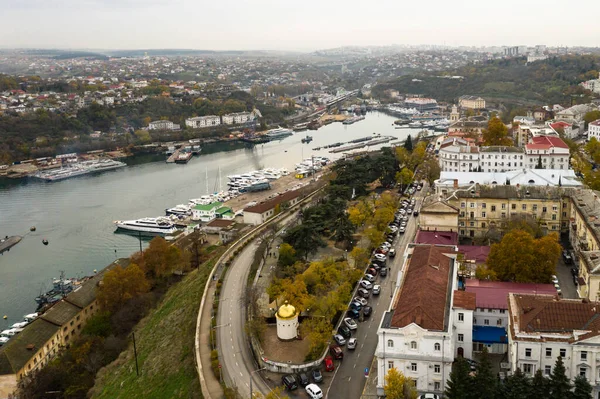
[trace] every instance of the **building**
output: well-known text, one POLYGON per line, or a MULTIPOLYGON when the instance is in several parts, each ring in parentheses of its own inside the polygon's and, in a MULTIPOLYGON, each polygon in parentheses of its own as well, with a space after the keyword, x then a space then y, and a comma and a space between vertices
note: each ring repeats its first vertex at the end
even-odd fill
POLYGON ((600 203, 597 192, 587 189, 582 189, 569 192, 570 213, 569 236, 571 244, 576 253, 576 257, 579 257, 581 252, 586 251, 600 251, 600 216, 600 203))
POLYGON ((580 298, 585 298, 596 302, 600 301, 600 251, 583 251, 578 254, 577 260, 578 258, 579 273, 576 277, 578 294, 580 298))
POLYGON ((458 221, 459 209, 445 202, 439 201, 435 201, 433 197, 429 197, 421 207, 419 217, 419 225, 421 229, 428 230, 453 231, 457 231, 458 221))
POLYGON ((544 122, 546 121, 554 118, 554 112, 550 110, 543 107, 535 110, 533 112, 534 119, 538 122, 544 122))
POLYGON ((549 378, 559 355, 563 360, 567 376, 571 381, 578 376, 586 377, 593 387, 592 398, 598 398, 600 394, 600 367, 598 363, 600 356, 600 308, 599 304, 587 301, 564 299, 548 295, 535 295, 509 294, 509 322, 508 335, 509 349, 508 353, 511 370, 514 371, 518 368, 531 378, 538 369, 549 378))
POLYGON ((102 279, 105 272, 120 261, 116 262, 85 282, 77 289, 58 302, 45 313, 24 328, 22 332, 16 335, 0 348, 0 397, 7 397, 16 390, 18 382, 24 377, 42 368, 50 361, 63 349, 69 346, 72 341, 79 335, 87 320, 95 314, 99 308, 96 298, 96 287, 102 279))
POLYGON ((148 130, 178 130, 180 129, 180 125, 179 125, 167 120, 160 120, 158 121, 154 121, 149 123, 148 130))
POLYGON ((295 190, 286 192, 277 196, 276 197, 258 204, 244 209, 244 223, 254 225, 258 225, 263 223, 283 210, 295 205, 301 198, 301 194, 300 190, 295 190))
POLYGON ((462 108, 472 109, 477 110, 484 109, 486 108, 486 104, 485 100, 481 97, 468 95, 464 95, 459 98, 459 106, 462 108))
POLYGON ((467 120, 461 119, 454 123, 449 126, 448 131, 449 135, 454 134, 467 134, 475 136, 480 136, 483 132, 488 126, 487 120, 467 120))
POLYGON ((438 104, 435 99, 427 98, 421 98, 416 97, 412 98, 406 98, 404 103, 406 108, 412 108, 416 109, 421 112, 430 111, 436 110, 438 108, 438 104))
MULTIPOLYGON (((377 393, 382 396, 387 370, 394 368, 401 371, 409 378, 414 379, 418 392, 434 392, 439 394, 443 391, 450 374, 453 360, 460 351, 456 347, 464 343, 465 336, 456 334, 453 325, 459 316, 454 314, 460 309, 472 307, 468 299, 456 294, 456 246, 411 245, 407 249, 400 279, 390 309, 384 313, 378 332, 378 341, 376 353, 378 370, 377 393)), ((467 345, 458 347, 465 351, 467 345)))
POLYGON ((201 128, 217 126, 221 124, 221 117, 214 115, 207 115, 209 116, 195 117, 186 119, 185 122, 186 126, 196 129, 197 128, 201 128))
POLYGON ((589 123, 588 128, 588 140, 594 137, 598 140, 600 140, 600 119, 599 119, 589 123))
POLYGON ((458 243, 458 234, 456 231, 456 225, 453 230, 449 231, 423 230, 419 229, 414 239, 414 243, 418 244, 439 245, 452 245, 456 246, 458 243))
POLYGON ((473 343, 473 350, 480 353, 485 345, 490 353, 506 353, 508 344, 506 330, 509 324, 508 315, 508 293, 552 295, 556 295, 556 288, 551 284, 518 283, 469 279, 465 279, 465 290, 476 297, 476 308, 474 312, 473 325, 474 332, 473 343))
POLYGON ((556 121, 564 121, 573 125, 577 125, 579 129, 579 134, 583 134, 584 124, 584 117, 587 112, 593 111, 597 109, 597 107, 591 104, 578 104, 566 109, 564 109, 556 113, 555 116, 556 121))
POLYGON ((553 136, 538 136, 532 138, 525 148, 527 163, 526 167, 532 169, 538 167, 541 159, 542 169, 560 169, 564 170, 569 168, 570 151, 568 146, 561 138, 553 136))
POLYGON ((485 185, 539 186, 566 187, 574 188, 583 187, 583 183, 578 178, 573 170, 535 169, 520 169, 506 172, 479 172, 475 173, 465 172, 441 172, 439 179, 435 181, 435 185, 436 193, 444 199, 457 189, 467 189, 476 184, 485 185))
POLYGON ((213 202, 208 204, 198 204, 192 208, 192 220, 207 223, 217 218, 222 219, 231 220, 234 218, 234 214, 230 208, 225 206, 220 202, 213 202))
POLYGON ((278 339, 284 341, 288 341, 296 339, 298 334, 297 333, 299 324, 298 319, 299 313, 294 306, 293 306, 286 301, 282 306, 281 305, 275 315, 276 316, 277 334, 278 339))
POLYGON ((503 229, 511 219, 520 218, 528 218, 535 219, 544 233, 568 231, 569 200, 565 195, 564 189, 557 187, 521 187, 509 185, 500 185, 486 186, 476 185, 470 190, 457 190, 446 200, 449 204, 459 209, 458 227, 459 237, 484 237, 493 236, 499 238, 503 229))
POLYGON ((262 116, 258 110, 255 109, 251 112, 242 112, 223 115, 222 119, 222 123, 226 125, 234 125, 246 123, 254 120, 262 116))

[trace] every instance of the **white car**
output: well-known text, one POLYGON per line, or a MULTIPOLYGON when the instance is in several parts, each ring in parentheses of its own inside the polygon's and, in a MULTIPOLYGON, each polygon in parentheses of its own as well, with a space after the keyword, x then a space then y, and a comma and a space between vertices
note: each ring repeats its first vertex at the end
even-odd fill
POLYGON ((387 247, 389 249, 391 246, 391 244, 387 242, 383 242, 381 245, 381 247, 387 247))
POLYGON ((381 291, 381 286, 377 284, 372 287, 373 291, 372 290, 373 295, 379 295, 381 291))
POLYGON ((385 261, 387 258, 385 254, 380 254, 378 253, 374 255, 374 259, 375 257, 376 259, 381 261, 385 261))
POLYGON ((558 283, 558 279, 556 275, 553 275, 551 276, 553 284, 557 285, 558 283))
MULTIPOLYGON (((357 302, 361 304, 361 306, 366 306, 368 303, 367 299, 364 298, 359 296, 355 296, 353 300, 355 302, 357 302)), ((367 292, 368 294, 368 291, 367 292)))
POLYGON ((311 399, 321 399, 323 398, 323 394, 321 388, 317 385, 313 383, 312 383, 308 385, 307 385, 305 389, 308 395, 311 399))
POLYGON ((343 321, 346 326, 351 330, 355 330, 357 329, 357 325, 355 321, 351 318, 344 318, 343 321))
POLYGON ((419 396, 418 399, 440 399, 439 395, 431 393, 427 393, 419 396))
POLYGON ((373 288, 373 284, 368 281, 364 280, 361 280, 359 284, 360 284, 360 286, 368 290, 371 290, 373 288))
POLYGON ((357 339, 355 338, 350 338, 347 343, 347 348, 350 350, 352 350, 356 348, 357 344, 357 339))

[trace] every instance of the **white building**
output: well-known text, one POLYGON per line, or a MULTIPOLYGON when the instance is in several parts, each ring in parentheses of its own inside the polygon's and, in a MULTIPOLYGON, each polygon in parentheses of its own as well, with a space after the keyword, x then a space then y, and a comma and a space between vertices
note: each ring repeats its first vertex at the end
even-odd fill
POLYGON ((242 124, 255 119, 255 115, 254 112, 238 112, 240 113, 235 113, 223 115, 222 119, 222 123, 227 125, 231 125, 242 124))
POLYGON ((444 141, 440 146, 438 154, 438 158, 441 170, 446 171, 464 172, 475 171, 478 169, 479 163, 479 148, 476 146, 470 146, 465 140, 458 138, 451 138, 444 141))
POLYGON ((584 125, 584 117, 586 113, 597 109, 597 107, 591 104, 578 104, 566 109, 561 110, 555 114, 555 119, 558 121, 563 121, 579 126, 579 133, 583 133, 584 125))
MULTIPOLYGON (((467 336, 463 335, 459 338, 453 326, 459 316, 454 314, 455 311, 465 313, 464 308, 471 308, 470 301, 474 307, 474 301, 465 300, 456 290, 457 284, 456 262, 457 250, 456 246, 410 245, 407 249, 396 292, 390 308, 384 315, 378 331, 378 343, 376 353, 378 365, 378 376, 377 389, 378 395, 382 395, 387 370, 395 368, 415 381, 418 392, 435 392, 439 394, 443 391, 450 374, 453 360, 457 355, 457 348, 462 348, 463 353, 470 343, 466 342, 467 336), (456 346, 464 342, 465 346, 456 346)), ((463 316, 464 330, 471 328, 468 324, 470 318, 463 316)))
POLYGON ((562 299, 556 296, 509 294, 509 323, 508 334, 510 367, 513 372, 518 368, 531 377, 539 368, 545 376, 550 376, 559 355, 563 360, 567 376, 572 380, 578 376, 585 376, 593 387, 592 398, 600 398, 600 304, 585 300, 562 299))
POLYGON ((540 157, 541 159, 543 169, 560 169, 564 170, 569 169, 569 165, 570 151, 568 146, 563 140, 558 137, 548 136, 538 136, 533 138, 525 147, 527 167, 531 169, 535 168, 539 163, 540 157))
POLYGON ((202 128, 206 127, 217 126, 221 124, 221 117, 214 115, 207 115, 209 116, 195 117, 186 119, 185 122, 186 126, 193 128, 202 128))
POLYGON ((224 206, 221 202, 213 202, 205 205, 201 204, 196 205, 192 209, 192 220, 199 221, 207 223, 213 220, 217 217, 217 211, 224 206))
POLYGON ((588 125, 588 140, 594 137, 598 140, 600 140, 600 119, 597 120, 592 122, 588 125))
POLYGON ((149 123, 148 130, 178 130, 180 129, 180 125, 167 120, 160 120, 158 121, 154 121, 149 123))
POLYGON ((478 96, 464 95, 459 98, 459 105, 461 108, 476 109, 482 109, 486 108, 486 103, 484 98, 478 96))
POLYGON ((277 337, 281 340, 286 341, 293 340, 297 338, 297 332, 299 324, 298 321, 298 313, 295 307, 289 304, 286 300, 283 306, 281 306, 276 313, 277 327, 277 337))

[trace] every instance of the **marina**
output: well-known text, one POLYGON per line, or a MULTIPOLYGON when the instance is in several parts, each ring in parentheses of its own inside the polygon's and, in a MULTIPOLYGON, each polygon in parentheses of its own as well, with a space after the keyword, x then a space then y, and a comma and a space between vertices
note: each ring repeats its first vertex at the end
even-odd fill
POLYGON ((100 159, 98 160, 92 160, 75 163, 68 165, 69 166, 39 172, 33 175, 33 177, 48 182, 53 182, 63 180, 74 177, 121 168, 126 166, 126 164, 122 162, 110 159, 100 159))

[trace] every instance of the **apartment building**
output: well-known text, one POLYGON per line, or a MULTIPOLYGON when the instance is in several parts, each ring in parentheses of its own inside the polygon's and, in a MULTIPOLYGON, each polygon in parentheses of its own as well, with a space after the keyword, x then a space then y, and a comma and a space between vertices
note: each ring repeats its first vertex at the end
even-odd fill
POLYGON ((459 98, 459 106, 462 108, 472 109, 477 110, 486 108, 486 104, 485 99, 481 98, 482 97, 468 95, 464 95, 459 98))
MULTIPOLYGON (((383 316, 378 333, 377 358, 378 376, 377 387, 378 395, 382 395, 387 370, 395 368, 414 380, 418 392, 442 392, 449 377, 453 360, 457 355, 457 345, 463 344, 461 353, 470 350, 470 343, 465 341, 465 332, 457 333, 453 327, 454 323, 460 317, 454 313, 463 313, 463 323, 469 324, 469 317, 466 313, 471 312, 474 304, 470 298, 457 293, 456 262, 456 246, 417 245, 411 244, 406 251, 401 272, 402 277, 389 310, 383 316)), ((470 327, 466 327, 460 330, 468 331, 470 327)))
POLYGON ((534 186, 524 187, 505 185, 498 185, 486 186, 476 185, 472 190, 456 191, 448 200, 449 204, 459 209, 458 228, 460 237, 485 237, 491 234, 500 234, 511 218, 520 217, 534 218, 539 224, 545 233, 568 231, 569 199, 564 194, 563 188, 557 187, 538 187, 534 186))
POLYGON ((600 140, 600 119, 599 119, 589 123, 588 128, 588 140, 594 137, 598 140, 600 140))
POLYGON ((185 122, 186 126, 193 128, 203 128, 208 127, 217 126, 221 124, 221 117, 214 115, 207 115, 209 116, 195 117, 186 119, 185 122))
POLYGON ((600 326, 600 304, 584 300, 564 299, 549 295, 527 295, 510 293, 509 300, 508 354, 511 370, 521 369, 527 376, 533 376, 537 370, 541 370, 544 375, 549 377, 559 355, 563 360, 567 376, 571 381, 578 376, 584 376, 593 387, 592 398, 600 398, 600 326))
POLYGON ((525 150, 527 163, 526 167, 532 169, 539 167, 540 160, 543 169, 569 169, 569 165, 570 151, 568 146, 563 140, 558 137, 550 136, 533 136, 529 143, 525 145, 525 150))
POLYGON ((167 120, 160 120, 158 121, 154 121, 149 123, 148 130, 178 130, 180 129, 180 125, 179 125, 167 120))

